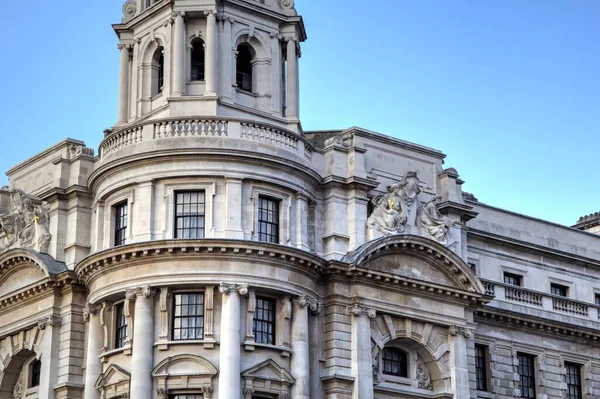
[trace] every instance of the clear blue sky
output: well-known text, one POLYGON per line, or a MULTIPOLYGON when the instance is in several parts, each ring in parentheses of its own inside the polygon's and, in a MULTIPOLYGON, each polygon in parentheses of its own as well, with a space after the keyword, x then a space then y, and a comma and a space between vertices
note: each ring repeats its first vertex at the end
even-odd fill
MULTIPOLYGON (((474 193, 482 202, 567 225, 573 224, 581 215, 600 210, 600 186, 598 182, 600 138, 600 0, 316 0, 296 0, 297 8, 304 17, 309 39, 303 46, 301 65, 301 104, 303 127, 308 130, 357 126, 436 148, 447 154, 446 167, 455 167, 466 182, 463 189, 474 193)), ((123 0, 71 1, 30 0, 25 11, 21 2, 5 1, 0 33, 5 40, 0 50, 0 69, 4 90, 0 112, 2 124, 0 170, 5 170, 66 137, 78 138, 97 150, 104 129, 115 123, 117 110, 118 61, 117 40, 109 24, 120 21, 123 0)), ((0 185, 8 181, 0 176, 0 185)))

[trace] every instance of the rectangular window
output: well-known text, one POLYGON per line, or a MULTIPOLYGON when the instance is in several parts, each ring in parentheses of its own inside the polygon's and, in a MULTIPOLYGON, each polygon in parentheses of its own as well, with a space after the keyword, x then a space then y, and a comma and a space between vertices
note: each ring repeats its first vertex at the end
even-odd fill
POLYGON ((581 370, 581 366, 577 364, 571 363, 565 363, 566 375, 567 392, 566 399, 581 399, 582 397, 581 370))
POLYGON ((482 391, 487 391, 487 357, 488 347, 484 345, 475 344, 476 378, 476 382, 477 390, 482 391))
POLYGON ((507 284, 515 286, 521 286, 522 284, 522 276, 510 273, 504 273, 504 283, 507 284))
POLYGON ((551 286, 551 294, 555 295, 560 296, 566 297, 568 292, 568 287, 557 284, 552 283, 551 286))
POLYGON ((114 207, 115 215, 115 219, 114 224, 115 228, 114 243, 115 246, 124 245, 126 242, 127 226, 128 206, 127 201, 119 204, 114 207))
POLYGON ((121 348, 124 346, 127 335, 127 319, 124 313, 124 303, 120 303, 115 306, 115 348, 121 348))
POLYGON ((256 297, 256 308, 253 323, 253 333, 255 337, 255 342, 257 343, 275 345, 275 300, 261 297, 256 297))
POLYGON ((203 395, 201 394, 179 394, 175 395, 169 395, 169 399, 203 399, 203 395))
POLYGON ((535 398, 535 371, 534 366, 535 356, 530 355, 526 354, 519 353, 517 354, 518 360, 519 388, 521 392, 521 398, 535 398))
POLYGON ((173 316, 173 340, 196 340, 203 339, 204 319, 204 293, 181 293, 173 295, 173 305, 174 309, 173 316))
POLYGON ((259 196, 258 223, 258 240, 262 242, 279 243, 279 201, 267 197, 259 196))
POLYGON ((595 294, 595 303, 596 305, 600 305, 600 294, 595 294))
POLYGON ((175 193, 175 238, 185 238, 189 239, 200 238, 204 238, 205 230, 205 191, 183 191, 175 193))
POLYGON ((31 363, 30 368, 30 373, 31 377, 30 381, 29 388, 37 387, 40 385, 41 367, 41 362, 40 360, 36 360, 31 363))

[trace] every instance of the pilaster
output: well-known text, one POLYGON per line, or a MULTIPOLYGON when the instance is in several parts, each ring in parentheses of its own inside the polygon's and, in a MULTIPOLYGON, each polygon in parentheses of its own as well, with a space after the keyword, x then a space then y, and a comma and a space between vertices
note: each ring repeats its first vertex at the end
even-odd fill
POLYGON ((450 326, 448 330, 448 339, 450 350, 450 367, 452 391, 455 399, 468 398, 470 394, 469 384, 467 340, 472 336, 471 330, 463 326, 450 326))
POLYGON ((104 345, 103 332, 100 317, 101 306, 98 304, 88 304, 83 310, 83 317, 87 324, 88 330, 86 360, 86 370, 84 384, 84 399, 100 399, 100 393, 95 387, 95 383, 102 371, 102 364, 100 358, 104 345))
POLYGON ((372 362, 371 353, 371 342, 370 319, 376 318, 376 311, 357 304, 354 304, 346 309, 351 316, 351 351, 352 365, 351 369, 352 375, 355 379, 352 399, 374 399, 372 362))
POLYGON ((54 398, 54 392, 53 387, 57 380, 59 340, 59 331, 62 319, 61 317, 52 315, 52 316, 45 317, 38 321, 38 329, 43 331, 41 350, 41 361, 42 365, 38 395, 38 399, 50 399, 54 398))

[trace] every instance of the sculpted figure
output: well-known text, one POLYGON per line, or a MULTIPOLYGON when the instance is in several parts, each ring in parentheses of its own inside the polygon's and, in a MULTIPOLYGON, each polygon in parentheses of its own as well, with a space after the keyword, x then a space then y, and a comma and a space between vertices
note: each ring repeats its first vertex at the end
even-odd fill
POLYGON ((395 183, 388 187, 388 193, 373 198, 372 202, 374 210, 367 220, 367 227, 370 229, 376 229, 385 235, 402 234, 405 230, 406 224, 410 207, 414 202, 420 192, 418 179, 415 172, 407 172, 405 176, 397 183, 395 183))
POLYGON ((425 389, 433 389, 433 388, 427 367, 425 366, 420 358, 417 358, 416 367, 416 379, 418 383, 418 388, 425 389))
POLYGON ((451 219, 443 215, 438 211, 437 206, 442 200, 441 196, 436 196, 431 200, 421 205, 417 212, 417 227, 419 227, 425 236, 427 236, 445 245, 448 245, 448 232, 453 223, 451 219))
POLYGON ((40 200, 33 196, 27 194, 21 190, 17 189, 11 193, 11 198, 13 205, 13 209, 12 213, 0 215, 0 252, 13 248, 29 248, 41 252, 46 252, 49 245, 51 236, 48 230, 49 215, 42 205, 40 200))

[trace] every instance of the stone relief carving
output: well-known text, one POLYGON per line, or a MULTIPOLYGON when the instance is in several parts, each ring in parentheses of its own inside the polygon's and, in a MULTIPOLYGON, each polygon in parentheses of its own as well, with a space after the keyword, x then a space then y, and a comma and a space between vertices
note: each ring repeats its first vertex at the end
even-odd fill
POLYGON ((441 214, 437 208, 442 199, 438 196, 424 201, 419 198, 420 190, 417 173, 409 170, 398 182, 389 186, 386 194, 377 196, 372 199, 373 211, 366 221, 369 241, 382 235, 387 236, 401 234, 417 234, 434 240, 448 247, 452 248, 459 244, 451 238, 450 228, 456 223, 449 218, 441 214))
POLYGON ((7 214, 0 214, 0 253, 13 248, 21 248, 32 249, 38 252, 47 252, 51 237, 48 230, 49 222, 49 216, 47 211, 39 198, 35 196, 27 194, 21 190, 16 189, 10 192, 11 200, 13 207, 13 211, 7 214))
POLYGON ((24 385, 24 373, 22 370, 15 385, 13 389, 12 399, 21 399, 25 388, 24 385))
POLYGON ((417 356, 416 367, 416 381, 418 384, 418 388, 432 390, 433 388, 429 372, 426 366, 423 362, 421 358, 417 356))

